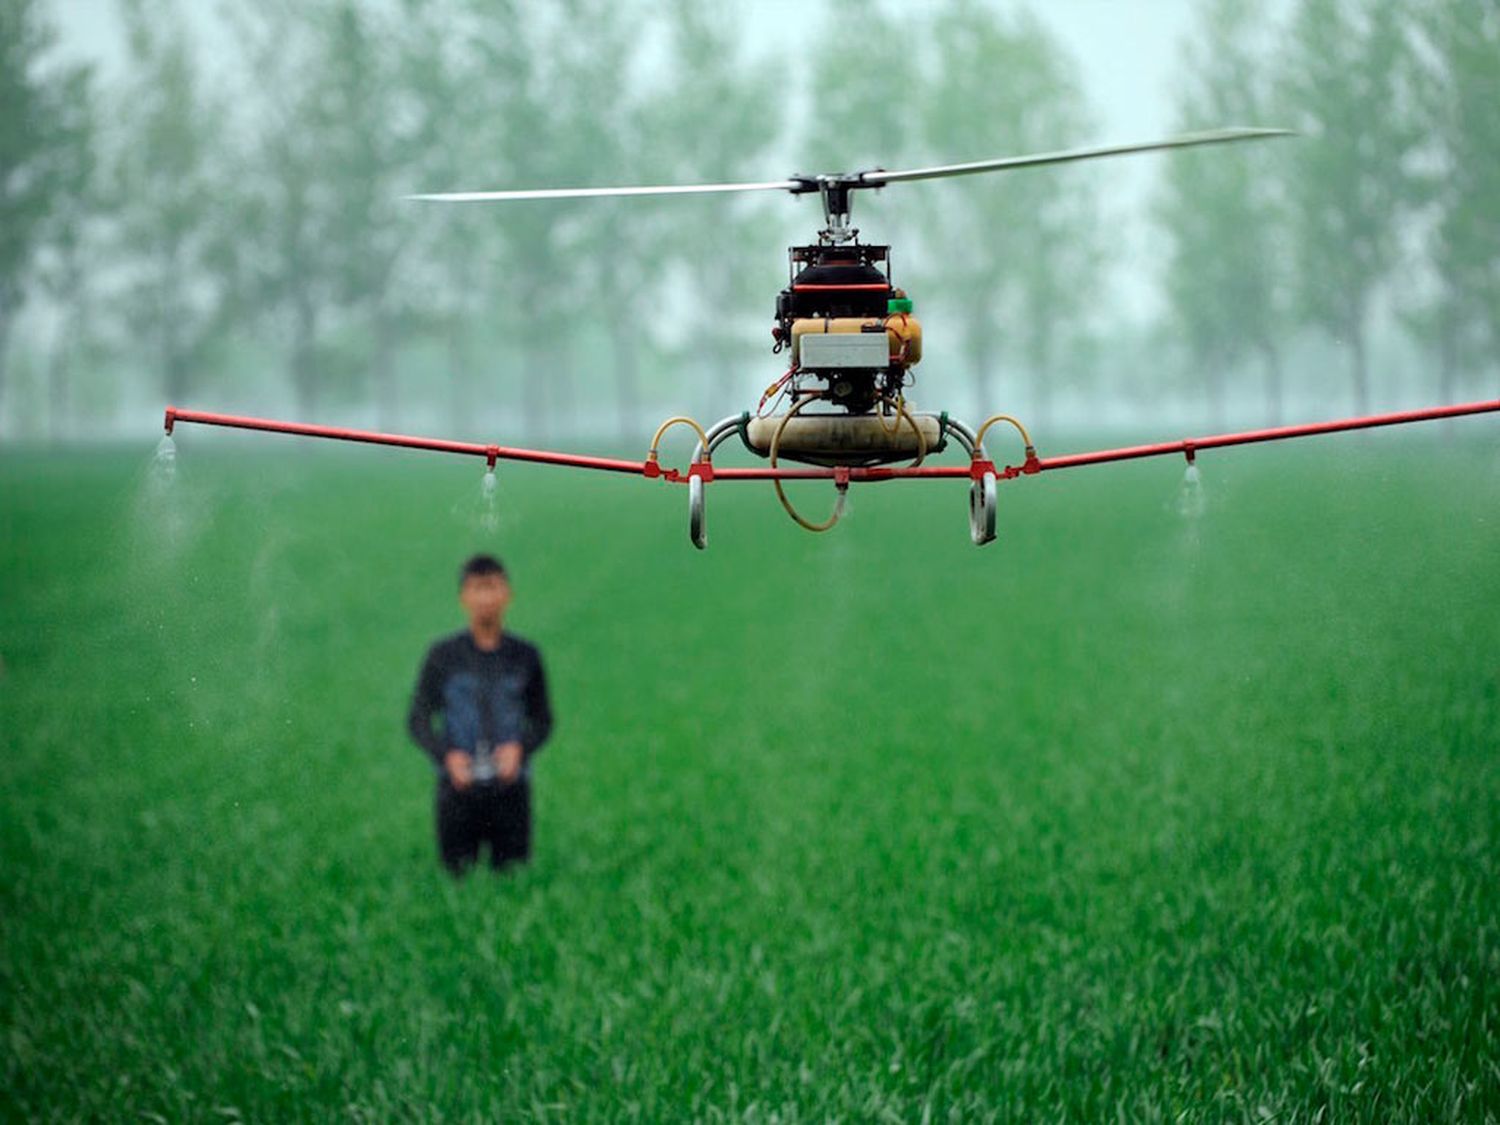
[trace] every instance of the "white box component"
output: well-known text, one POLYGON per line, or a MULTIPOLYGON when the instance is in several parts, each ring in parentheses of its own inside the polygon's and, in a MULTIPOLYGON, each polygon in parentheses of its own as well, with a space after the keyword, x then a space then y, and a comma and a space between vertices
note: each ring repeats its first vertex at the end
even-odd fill
POLYGON ((800 367, 805 370, 829 370, 884 369, 890 365, 888 338, 884 330, 872 333, 840 333, 803 335, 800 340, 800 367))

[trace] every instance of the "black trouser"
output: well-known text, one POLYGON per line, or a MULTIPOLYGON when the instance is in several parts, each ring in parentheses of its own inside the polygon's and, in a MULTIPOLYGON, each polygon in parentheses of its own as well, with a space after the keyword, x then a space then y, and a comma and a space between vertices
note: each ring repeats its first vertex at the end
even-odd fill
POLYGON ((481 843, 489 842, 491 867, 499 869, 513 862, 525 862, 530 856, 531 819, 529 782, 523 778, 508 786, 497 784, 473 784, 461 792, 445 777, 439 784, 436 799, 437 836, 442 863, 454 874, 461 874, 478 860, 481 843))

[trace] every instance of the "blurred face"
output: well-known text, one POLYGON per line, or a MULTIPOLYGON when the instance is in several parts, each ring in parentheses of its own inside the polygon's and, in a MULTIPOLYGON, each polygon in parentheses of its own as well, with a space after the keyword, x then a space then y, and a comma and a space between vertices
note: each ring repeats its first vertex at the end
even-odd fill
POLYGON ((491 574, 466 576, 461 586, 459 598, 472 626, 494 626, 501 621, 511 599, 511 591, 508 581, 503 575, 491 574))

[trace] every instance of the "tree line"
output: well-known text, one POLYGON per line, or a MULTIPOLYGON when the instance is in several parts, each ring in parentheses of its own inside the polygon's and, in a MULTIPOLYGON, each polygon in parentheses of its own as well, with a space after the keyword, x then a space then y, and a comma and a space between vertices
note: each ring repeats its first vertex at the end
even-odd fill
POLYGON ((1190 127, 1224 119, 1273 120, 1296 128, 1303 136, 1268 153, 1226 151, 1213 161, 1170 160, 1158 211, 1169 254, 1165 280, 1171 332, 1214 396, 1222 396, 1226 381, 1259 366, 1268 413, 1278 419, 1287 389, 1287 354, 1311 333, 1341 355, 1342 374, 1322 363, 1295 374, 1347 387, 1348 401, 1358 413, 1371 409, 1371 335, 1382 322, 1404 336, 1424 377, 1419 381, 1445 401, 1492 384, 1500 345, 1500 114, 1500 1, 1450 0, 1411 6, 1368 0, 1299 0, 1286 26, 1269 24, 1257 0, 1208 0, 1184 57, 1178 121, 1190 127))
MULTIPOLYGON (((206 49, 176 0, 118 0, 125 59, 117 73, 66 59, 44 0, 0 0, 0 427, 70 436, 106 422, 139 401, 281 403, 309 418, 364 411, 381 426, 441 421, 464 433, 496 422, 541 438, 604 416, 633 437, 659 403, 716 416, 745 406, 746 386, 775 377, 765 335, 787 243, 808 240, 819 218, 806 203, 751 196, 436 207, 402 200, 410 192, 467 188, 760 180, 798 172, 930 163, 1063 148, 1102 138, 1082 73, 1043 20, 976 0, 937 0, 914 29, 910 12, 830 0, 809 33, 832 45, 809 74, 743 44, 728 8, 682 0, 429 0, 275 0, 223 9, 206 49)), ((898 280, 941 317, 946 376, 983 408, 1019 402, 1044 422, 1065 396, 1103 390, 1151 401, 1170 388, 1220 416, 1249 397, 1273 420, 1300 394, 1371 407, 1373 355, 1395 339, 1417 363, 1419 382, 1447 400, 1493 379, 1500 333, 1500 0, 1448 0, 1412 10, 1371 0, 1298 0, 1281 23, 1257 0, 1205 0, 1182 50, 1175 100, 1179 127, 1286 123, 1302 138, 1170 155, 1151 204, 1160 316, 1143 327, 1109 308, 1111 270, 1120 268, 1117 215, 1098 164, 901 187, 900 205, 879 207, 879 240, 895 242, 898 280)))

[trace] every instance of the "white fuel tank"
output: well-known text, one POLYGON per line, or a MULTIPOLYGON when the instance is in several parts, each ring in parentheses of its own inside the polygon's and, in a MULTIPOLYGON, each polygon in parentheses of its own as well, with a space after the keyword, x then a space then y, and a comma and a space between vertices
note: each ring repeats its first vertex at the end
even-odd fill
MULTIPOLYGON (((787 423, 778 446, 778 457, 824 465, 863 465, 915 458, 920 450, 918 437, 911 424, 891 416, 828 414, 798 414, 787 423)), ((780 414, 763 418, 753 418, 747 423, 746 437, 750 447, 763 456, 769 456, 772 440, 785 415, 780 414)), ((939 417, 928 414, 913 414, 913 419, 922 432, 928 454, 938 451, 944 441, 939 417)))

